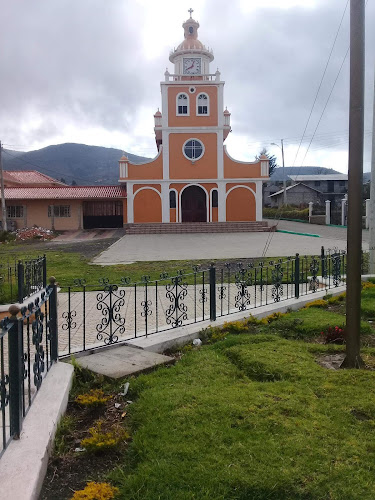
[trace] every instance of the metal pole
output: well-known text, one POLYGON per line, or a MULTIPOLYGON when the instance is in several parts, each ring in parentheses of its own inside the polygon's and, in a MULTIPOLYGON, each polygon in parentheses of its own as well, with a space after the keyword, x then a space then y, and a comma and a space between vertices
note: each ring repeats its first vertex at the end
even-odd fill
POLYGON ((349 180, 348 191, 348 214, 347 247, 348 251, 347 268, 346 322, 346 356, 341 367, 352 368, 358 368, 364 366, 360 356, 361 282, 362 218, 363 165, 364 113, 364 102, 365 24, 365 0, 351 0, 350 7, 350 87, 349 124, 349 161, 348 176, 349 180))
POLYGON ((372 151, 371 172, 370 195, 369 225, 369 235, 370 239, 369 244, 369 270, 370 274, 375 274, 375 74, 374 76, 374 90, 373 113, 373 119, 372 142, 372 151))
POLYGON ((0 175, 1 193, 1 197, 2 217, 2 227, 3 231, 7 231, 8 230, 7 225, 7 219, 5 199, 4 182, 3 176, 2 157, 2 145, 0 140, 0 175))
POLYGON ((283 139, 281 139, 281 144, 282 158, 283 176, 283 194, 284 206, 288 205, 287 204, 287 199, 286 184, 285 169, 284 152, 283 139))

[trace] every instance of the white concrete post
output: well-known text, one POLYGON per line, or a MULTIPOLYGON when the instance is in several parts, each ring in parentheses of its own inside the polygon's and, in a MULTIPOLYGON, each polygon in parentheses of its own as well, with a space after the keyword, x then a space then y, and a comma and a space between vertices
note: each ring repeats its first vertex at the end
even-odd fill
POLYGON ((325 203, 325 212, 326 210, 325 217, 325 221, 326 225, 330 225, 331 221, 331 202, 330 200, 326 200, 325 203))
POLYGON ((313 202, 309 202, 309 223, 310 221, 311 216, 312 218, 313 212, 313 202))
POLYGON ((169 183, 162 183, 161 186, 161 191, 162 213, 162 222, 165 223, 169 223, 170 221, 170 214, 169 193, 169 183))
POLYGON ((370 215, 370 199, 366 199, 365 201, 366 219, 366 229, 369 229, 370 215))
POLYGON ((341 225, 343 226, 347 225, 345 223, 346 216, 346 209, 347 199, 345 196, 345 198, 341 200, 341 225))
POLYGON ((225 222, 226 220, 226 183, 224 182, 218 182, 218 221, 221 222, 225 222))
POLYGON ((134 223, 134 204, 133 206, 134 201, 133 188, 133 184, 129 183, 127 183, 127 223, 134 223))

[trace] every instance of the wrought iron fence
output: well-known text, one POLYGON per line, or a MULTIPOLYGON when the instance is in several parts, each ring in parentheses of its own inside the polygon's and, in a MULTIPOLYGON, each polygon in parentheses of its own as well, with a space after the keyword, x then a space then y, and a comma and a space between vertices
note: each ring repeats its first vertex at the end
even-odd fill
POLYGON ((22 423, 52 363, 58 359, 57 318, 57 291, 55 280, 51 278, 51 284, 41 292, 40 296, 21 309, 14 305, 9 308, 10 317, 4 318, 0 323, 0 407, 1 435, 0 456, 12 438, 18 439, 22 428, 22 423))
POLYGON ((317 290, 337 287, 343 282, 346 271, 346 252, 335 250, 325 252, 323 247, 319 256, 301 256, 297 254, 293 257, 271 261, 254 260, 247 263, 233 262, 203 268, 196 266, 189 272, 178 271, 173 277, 161 272, 159 279, 151 280, 149 276, 145 276, 138 282, 131 282, 128 277, 120 277, 117 283, 112 283, 104 277, 98 284, 88 284, 82 279, 77 280, 70 286, 63 287, 59 294, 59 352, 61 356, 102 346, 119 343, 135 338, 207 320, 214 321, 219 317, 253 309, 265 305, 316 292, 317 290))
POLYGON ((0 304, 12 303, 16 301, 21 303, 32 295, 46 287, 46 264, 47 266, 46 255, 33 259, 8 261, 6 262, 0 262, 0 304))
POLYGON ((26 260, 18 262, 18 302, 21 303, 27 298, 46 287, 46 255, 34 259, 26 260))

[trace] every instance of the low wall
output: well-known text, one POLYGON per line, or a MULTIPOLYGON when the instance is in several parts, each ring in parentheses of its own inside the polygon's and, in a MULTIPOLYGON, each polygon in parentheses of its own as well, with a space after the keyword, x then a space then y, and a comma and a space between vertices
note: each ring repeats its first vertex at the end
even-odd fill
POLYGON ((309 217, 309 223, 313 224, 324 225, 325 225, 326 220, 326 216, 324 215, 313 215, 309 217))

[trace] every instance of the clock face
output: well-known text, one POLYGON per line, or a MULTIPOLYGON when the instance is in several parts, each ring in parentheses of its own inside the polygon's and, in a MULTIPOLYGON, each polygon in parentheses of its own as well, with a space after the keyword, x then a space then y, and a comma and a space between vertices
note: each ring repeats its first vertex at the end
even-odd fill
POLYGON ((184 58, 183 61, 183 73, 189 75, 201 74, 201 59, 199 58, 184 58))

